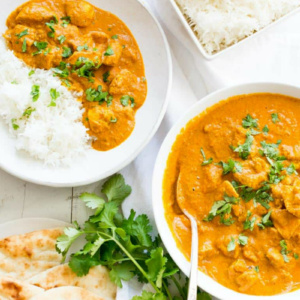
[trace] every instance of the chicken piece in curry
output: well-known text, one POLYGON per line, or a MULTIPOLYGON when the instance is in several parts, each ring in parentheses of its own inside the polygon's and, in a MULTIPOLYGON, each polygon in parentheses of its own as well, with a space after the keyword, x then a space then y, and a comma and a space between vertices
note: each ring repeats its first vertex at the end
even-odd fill
POLYGON ((300 100, 276 94, 252 94, 234 97, 217 104, 189 122, 178 136, 168 159, 163 186, 163 198, 166 212, 165 216, 180 250, 189 258, 191 242, 191 230, 189 221, 181 212, 177 204, 177 197, 180 197, 180 202, 197 220, 199 228, 199 254, 200 270, 207 274, 221 284, 238 292, 254 295, 272 295, 289 292, 300 288, 300 100), (180 186, 180 195, 177 194, 180 186))
POLYGON ((52 69, 55 76, 59 77, 68 88, 82 94, 79 100, 83 103, 85 110, 83 121, 93 139, 93 146, 96 150, 105 151, 113 148, 119 145, 129 137, 135 126, 135 113, 143 104, 146 98, 147 90, 143 60, 135 38, 125 24, 116 16, 93 6, 85 1, 77 0, 31 0, 18 8, 7 18, 7 25, 8 29, 4 35, 10 49, 14 51, 15 55, 32 68, 52 69))

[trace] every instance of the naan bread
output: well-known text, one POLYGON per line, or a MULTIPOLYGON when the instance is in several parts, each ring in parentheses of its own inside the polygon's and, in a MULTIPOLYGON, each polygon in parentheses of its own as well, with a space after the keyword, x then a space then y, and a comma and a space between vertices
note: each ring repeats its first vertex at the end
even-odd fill
POLYGON ((55 247, 57 237, 63 234, 63 229, 52 229, 48 230, 43 230, 21 235, 11 236, 0 241, 0 276, 4 276, 14 278, 20 280, 24 280, 32 277, 37 274, 60 264, 62 258, 61 255, 56 252, 55 247))
POLYGON ((105 300, 107 299, 98 296, 84 289, 77 287, 58 287, 60 288, 55 288, 47 291, 42 294, 36 296, 30 299, 33 300, 105 300))
POLYGON ((27 281, 29 283, 41 287, 46 290, 48 290, 56 287, 69 286, 74 286, 83 288, 95 294, 108 300, 114 300, 116 297, 116 293, 117 289, 115 285, 110 280, 108 271, 105 267, 101 266, 94 267, 90 269, 89 274, 83 277, 77 277, 67 264, 65 264, 53 268, 35 276, 27 281))
POLYGON ((35 296, 44 292, 44 289, 22 282, 10 278, 4 277, 0 277, 0 299, 3 300, 26 300, 30 299, 35 296))

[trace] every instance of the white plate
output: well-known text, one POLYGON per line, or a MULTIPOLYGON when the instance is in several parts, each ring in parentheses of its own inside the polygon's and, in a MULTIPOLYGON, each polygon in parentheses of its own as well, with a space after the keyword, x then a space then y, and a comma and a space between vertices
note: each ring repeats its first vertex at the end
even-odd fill
POLYGON ((208 60, 214 59, 215 58, 231 49, 235 48, 236 47, 242 43, 246 42, 255 37, 274 25, 280 22, 294 14, 298 12, 300 12, 300 8, 298 8, 283 16, 277 20, 271 23, 257 32, 226 48, 214 54, 208 54, 198 39, 196 34, 191 27, 188 22, 184 15, 178 6, 175 0, 168 0, 170 1, 180 20, 190 36, 194 42, 196 46, 203 56, 208 60))
MULTIPOLYGON (((45 167, 43 163, 15 150, 15 140, 10 137, 6 126, 0 121, 0 168, 15 176, 27 181, 39 184, 57 187, 65 187, 85 185, 107 177, 123 168, 137 156, 155 134, 162 120, 166 110, 168 97, 171 86, 172 66, 169 47, 163 31, 157 21, 144 5, 137 0, 89 0, 92 4, 113 13, 125 22, 132 32, 138 43, 144 59, 148 88, 148 95, 145 103, 138 111, 136 115, 136 126, 131 136, 120 146, 107 152, 100 152, 93 150, 88 151, 87 156, 77 161, 70 167, 53 168, 45 167)), ((0 29, 1 33, 6 30, 5 21, 9 14, 21 4, 25 2, 24 0, 7 0, 1 2, 0 19, 0 29)))
POLYGON ((70 226, 70 224, 65 222, 53 219, 43 218, 26 218, 22 219, 18 219, 1 224, 0 225, 0 239, 3 239, 13 235, 18 235, 28 233, 35 231, 47 229, 57 228, 61 227, 70 226))
MULTIPOLYGON (((152 186, 152 201, 155 218, 159 233, 168 251, 176 263, 185 274, 189 275, 190 264, 178 248, 165 218, 165 211, 163 203, 163 192, 162 188, 163 178, 167 160, 177 136, 190 120, 201 113, 207 108, 223 100, 235 95, 266 92, 282 94, 298 98, 300 98, 300 88, 284 84, 268 83, 250 83, 223 89, 207 96, 190 108, 183 118, 176 123, 168 134, 163 143, 159 152, 155 165, 152 186)), ((216 297, 223 300, 272 300, 276 299, 281 300, 285 300, 300 299, 300 290, 288 294, 273 296, 250 296, 236 292, 221 285, 205 274, 199 271, 198 276, 198 283, 199 287, 216 297)))

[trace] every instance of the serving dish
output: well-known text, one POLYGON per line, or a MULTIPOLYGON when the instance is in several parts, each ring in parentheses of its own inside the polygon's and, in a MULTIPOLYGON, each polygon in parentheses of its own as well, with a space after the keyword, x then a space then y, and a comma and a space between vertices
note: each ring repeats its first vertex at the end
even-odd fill
POLYGON ((245 38, 237 43, 222 50, 214 54, 208 54, 205 50, 204 48, 199 41, 195 33, 189 24, 183 13, 180 9, 175 0, 169 0, 179 19, 189 35, 195 44, 197 48, 206 60, 211 60, 227 52, 232 49, 237 47, 241 44, 247 42, 261 34, 270 28, 281 22, 285 20, 291 16, 299 12, 300 12, 300 8, 294 10, 284 16, 273 22, 257 32, 245 38))
MULTIPOLYGON (((135 37, 142 53, 144 60, 148 85, 148 96, 144 105, 138 112, 136 116, 136 127, 132 134, 123 144, 118 147, 106 152, 99 152, 92 150, 88 151, 86 157, 74 162, 73 166, 67 167, 49 167, 40 162, 30 158, 25 154, 16 152, 14 145, 14 140, 10 137, 4 124, 0 123, 0 137, 1 141, 0 154, 0 167, 9 173, 24 180, 39 184, 58 187, 77 186, 91 183, 109 176, 123 168, 132 161, 149 141, 158 128, 166 110, 168 95, 170 90, 171 80, 171 61, 169 49, 165 36, 159 24, 153 16, 142 3, 136 0, 130 0, 122 1, 116 0, 108 1, 100 0, 102 1, 91 0, 90 3, 103 9, 112 12, 125 22, 135 37)), ((9 1, 4 3, 0 15, 0 26, 1 32, 5 31, 5 22, 8 15, 15 9, 26 1, 20 0, 9 1)))
MULTIPOLYGON (((201 113, 207 108, 223 100, 236 95, 268 92, 269 93, 282 94, 296 98, 300 98, 300 89, 297 87, 283 84, 271 83, 250 83, 224 89, 211 94, 195 104, 186 114, 171 130, 167 136, 161 148, 157 159, 153 176, 153 205, 155 218, 158 229, 163 241, 172 257, 185 274, 189 274, 189 264, 187 260, 177 247, 171 231, 165 217, 165 211, 162 199, 163 195, 163 191, 162 184, 167 160, 173 144, 181 130, 190 120, 201 113)), ((273 296, 252 296, 239 293, 225 287, 215 281, 203 273, 199 272, 198 286, 219 299, 232 300, 239 299, 243 300, 266 299, 297 299, 300 294, 300 290, 285 294, 273 296)))

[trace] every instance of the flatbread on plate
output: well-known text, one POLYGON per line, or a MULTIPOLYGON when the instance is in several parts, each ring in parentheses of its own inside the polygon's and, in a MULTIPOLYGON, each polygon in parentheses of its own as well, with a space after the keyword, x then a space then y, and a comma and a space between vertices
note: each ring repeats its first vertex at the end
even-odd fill
POLYGON ((37 275, 26 281, 29 283, 37 286, 47 290, 57 287, 68 286, 74 286, 83 288, 95 294, 108 300, 113 300, 116 298, 117 286, 111 282, 108 271, 105 267, 101 266, 97 266, 90 269, 88 275, 81 277, 77 277, 67 264, 57 266, 44 272, 37 275))
POLYGON ((92 293, 87 290, 77 287, 58 287, 60 288, 55 288, 47 291, 32 298, 29 300, 108 300, 106 299, 98 296, 92 293))
POLYGON ((21 282, 17 280, 11 278, 5 277, 0 277, 0 299, 3 300, 28 300, 35 296, 44 292, 44 289, 38 287, 27 283, 21 282))
POLYGON ((59 228, 54 229, 43 230, 25 234, 13 236, 0 240, 0 276, 5 276, 21 280, 25 280, 34 276, 37 274, 60 264, 62 257, 61 255, 57 253, 55 248, 56 240, 59 236, 63 234, 63 229, 59 228))

